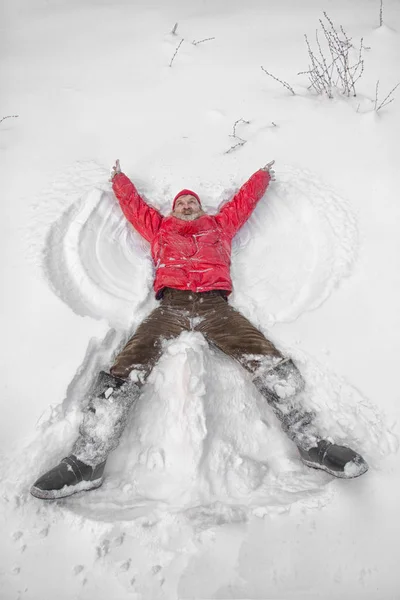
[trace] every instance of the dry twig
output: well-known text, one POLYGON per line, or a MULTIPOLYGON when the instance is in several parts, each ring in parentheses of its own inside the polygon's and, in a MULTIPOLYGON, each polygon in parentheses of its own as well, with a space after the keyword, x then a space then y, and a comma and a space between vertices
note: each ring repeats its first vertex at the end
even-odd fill
POLYGON ((174 54, 170 62, 169 66, 172 67, 172 64, 184 40, 183 38, 182 38, 176 49, 174 54))
POLYGON ((375 104, 374 108, 375 112, 377 110, 378 96, 379 81, 378 79, 376 84, 375 99, 375 104))
POLYGON ((177 35, 176 31, 177 33, 178 22, 176 23, 175 24, 171 32, 172 35, 177 35))
POLYGON ((276 77, 270 73, 262 66, 261 67, 261 68, 266 74, 274 79, 280 83, 286 88, 291 91, 292 94, 295 95, 295 93, 293 89, 288 83, 281 80, 276 77))
POLYGON ((310 85, 308 89, 313 88, 319 94, 326 94, 329 98, 333 98, 333 88, 341 88, 341 92, 349 96, 351 93, 356 96, 355 84, 362 75, 364 70, 363 49, 364 51, 363 40, 362 38, 358 55, 358 61, 353 65, 351 65, 350 52, 354 47, 352 43, 352 39, 348 37, 341 25, 339 33, 329 16, 324 12, 326 23, 321 19, 319 20, 330 55, 330 60, 328 61, 325 55, 318 34, 318 30, 316 33, 316 42, 318 50, 318 56, 313 51, 307 36, 305 38, 310 62, 308 71, 302 72, 298 74, 307 74, 310 81, 310 85))
POLYGON ((377 112, 382 108, 387 105, 394 101, 395 97, 389 100, 390 97, 396 89, 400 86, 400 82, 392 89, 381 103, 379 106, 377 106, 378 102, 378 95, 379 81, 378 79, 376 86, 376 90, 375 105, 374 110, 377 112))
POLYGON ((236 129, 239 123, 249 124, 250 122, 245 120, 241 118, 234 123, 233 128, 233 133, 229 136, 239 141, 235 144, 229 149, 225 152, 227 154, 242 146, 246 143, 247 143, 247 140, 244 140, 237 135, 236 133, 236 129))
POLYGON ((215 39, 215 37, 211 37, 209 38, 204 39, 197 41, 193 41, 192 44, 195 45, 201 44, 201 43, 213 40, 215 39))
POLYGON ((380 28, 383 24, 383 0, 380 0, 380 28))
POLYGON ((13 118, 17 118, 20 116, 18 115, 10 115, 3 117, 0 119, 0 123, 1 123, 6 119, 13 118))

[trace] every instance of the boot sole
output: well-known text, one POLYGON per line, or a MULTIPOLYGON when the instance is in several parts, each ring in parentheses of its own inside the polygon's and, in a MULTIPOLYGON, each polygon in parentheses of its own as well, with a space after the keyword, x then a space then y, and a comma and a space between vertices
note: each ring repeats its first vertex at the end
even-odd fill
POLYGON ((364 474, 368 471, 368 466, 364 464, 364 470, 361 470, 359 473, 351 475, 347 474, 343 471, 334 471, 323 465, 319 465, 313 462, 305 460, 306 459, 301 459, 304 464, 309 467, 315 469, 322 470, 332 475, 337 478, 346 479, 353 479, 359 477, 364 474))
POLYGON ((102 484, 105 479, 102 478, 91 481, 82 481, 76 485, 70 486, 65 486, 58 490, 44 490, 34 486, 31 487, 30 492, 33 496, 40 499, 49 500, 54 500, 67 497, 79 492, 84 491, 89 491, 93 489, 99 488, 102 484))

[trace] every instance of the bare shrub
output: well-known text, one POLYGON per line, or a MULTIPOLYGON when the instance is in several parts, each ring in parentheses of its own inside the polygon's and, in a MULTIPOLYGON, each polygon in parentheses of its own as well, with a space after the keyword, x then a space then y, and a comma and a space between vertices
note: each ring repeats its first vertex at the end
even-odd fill
POLYGON ((309 89, 313 89, 319 94, 326 94, 329 98, 333 98, 333 90, 340 90, 345 96, 356 95, 355 85, 362 75, 364 70, 363 48, 363 38, 361 38, 357 59, 353 65, 350 54, 354 49, 352 39, 348 37, 342 25, 338 30, 325 11, 324 13, 325 21, 319 19, 325 39, 325 51, 322 46, 316 30, 316 41, 317 51, 313 50, 307 36, 305 36, 310 62, 307 71, 298 73, 299 75, 306 74, 310 81, 309 89))

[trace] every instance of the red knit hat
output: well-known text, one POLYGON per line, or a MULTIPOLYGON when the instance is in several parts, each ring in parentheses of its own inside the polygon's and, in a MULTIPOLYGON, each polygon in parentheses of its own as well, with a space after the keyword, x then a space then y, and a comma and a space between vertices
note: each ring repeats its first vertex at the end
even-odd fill
POLYGON ((175 204, 177 200, 180 196, 186 195, 190 195, 195 197, 201 206, 201 202, 199 196, 194 192, 188 189, 183 189, 176 195, 173 201, 172 211, 173 209, 174 211, 175 204))

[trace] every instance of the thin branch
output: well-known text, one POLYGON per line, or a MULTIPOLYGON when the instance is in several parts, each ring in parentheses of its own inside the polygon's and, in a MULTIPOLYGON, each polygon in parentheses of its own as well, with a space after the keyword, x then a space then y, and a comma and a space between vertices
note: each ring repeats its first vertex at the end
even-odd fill
POLYGON ((245 120, 242 118, 240 118, 234 123, 233 128, 233 132, 232 137, 237 137, 236 133, 236 129, 239 123, 249 124, 250 122, 245 120))
POLYGON ((182 38, 176 49, 174 54, 170 62, 169 66, 172 67, 172 64, 178 52, 180 47, 185 39, 182 38))
POLYGON ((360 78, 363 73, 364 69, 364 61, 362 57, 362 52, 365 48, 363 44, 363 38, 361 38, 360 46, 358 63, 354 66, 349 68, 351 69, 349 70, 355 69, 355 71, 354 76, 358 68, 361 64, 361 71, 357 78, 353 81, 357 81, 360 78))
POLYGON ((226 154, 230 153, 239 147, 243 146, 246 142, 245 140, 242 140, 236 144, 229 149, 225 152, 226 154))
POLYGON ((377 111, 379 111, 379 109, 385 106, 386 106, 395 100, 395 98, 392 98, 392 99, 385 103, 383 103, 378 107, 377 111))
POLYGON ((383 24, 383 0, 381 0, 380 3, 380 28, 383 24))
POLYGON ((344 41, 340 40, 341 45, 344 46, 347 50, 353 47, 354 47, 352 43, 352 38, 348 38, 348 37, 342 25, 340 27, 342 33, 344 37, 344 41))
POLYGON ((0 119, 0 123, 1 123, 6 119, 13 118, 17 118, 20 116, 18 115, 10 115, 6 116, 0 119))
POLYGON ((268 75, 280 83, 286 88, 291 91, 292 95, 296 95, 293 89, 288 83, 281 80, 276 77, 270 73, 262 66, 261 65, 261 69, 268 75))
POLYGON ((327 70, 333 65, 324 66, 314 54, 311 49, 310 44, 306 35, 305 34, 306 45, 307 43, 308 52, 312 65, 312 69, 309 69, 308 73, 311 84, 308 89, 314 87, 318 94, 327 93, 328 97, 332 98, 332 94, 331 90, 332 84, 331 77, 327 70))
POLYGON ((377 112, 382 108, 393 101, 394 99, 393 97, 389 102, 388 100, 389 98, 396 89, 400 86, 400 81, 389 93, 383 101, 376 109, 377 112))
POLYGON ((175 24, 171 32, 172 35, 177 35, 178 22, 176 23, 175 24))
MULTIPOLYGON (((340 67, 336 64, 341 58, 340 54, 340 50, 343 50, 339 42, 338 45, 339 53, 336 47, 336 39, 334 34, 330 31, 328 31, 325 25, 321 19, 319 19, 320 24, 326 39, 328 46, 329 51, 331 55, 332 61, 331 65, 332 67, 330 75, 330 80, 332 84, 332 79, 335 67, 336 68, 337 80, 342 79, 340 67)), ((332 24, 331 28, 334 26, 332 24)))
POLYGON ((339 78, 341 81, 344 92, 349 96, 349 87, 347 78, 348 56, 348 46, 343 46, 341 41, 332 21, 325 11, 324 15, 330 26, 331 30, 329 31, 326 29, 321 19, 320 22, 325 34, 332 57, 336 56, 339 61, 339 64, 335 64, 339 78))
POLYGON ((250 122, 245 120, 241 118, 234 123, 233 128, 233 133, 229 136, 235 139, 240 140, 238 142, 225 152, 227 154, 244 145, 248 141, 239 137, 236 133, 236 129, 239 123, 249 124, 250 122))
POLYGON ((375 99, 375 103, 374 110, 377 111, 378 96, 379 80, 377 80, 376 87, 375 99))
POLYGON ((201 44, 201 43, 213 40, 215 39, 215 37, 211 37, 209 38, 204 39, 197 41, 193 41, 192 44, 195 45, 201 44))
MULTIPOLYGON (((339 60, 339 64, 335 64, 338 76, 338 80, 341 80, 344 92, 349 96, 349 91, 348 76, 347 78, 349 44, 345 43, 345 44, 342 43, 332 21, 325 11, 324 15, 330 26, 331 30, 327 32, 321 20, 320 21, 326 35, 330 51, 332 56, 336 55, 339 60)), ((347 37, 342 28, 342 32, 344 35, 346 41, 347 37)))
POLYGON ((316 40, 320 55, 321 56, 323 65, 326 72, 328 71, 327 63, 322 51, 318 35, 318 30, 316 30, 316 40))

